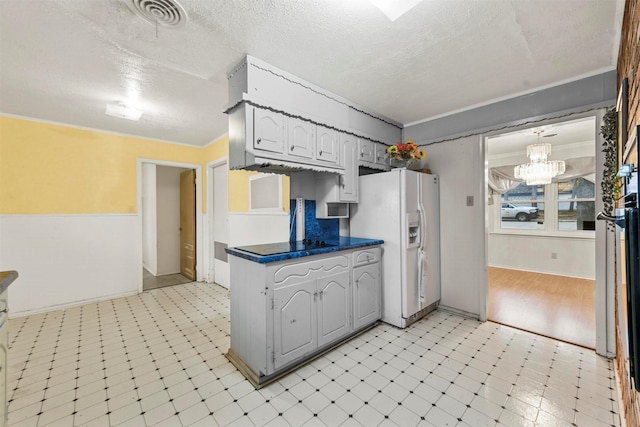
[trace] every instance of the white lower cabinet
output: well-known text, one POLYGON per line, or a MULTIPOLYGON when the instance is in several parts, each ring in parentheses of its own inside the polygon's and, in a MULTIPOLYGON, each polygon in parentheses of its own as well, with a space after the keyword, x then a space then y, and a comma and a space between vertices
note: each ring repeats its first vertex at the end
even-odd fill
POLYGON ((295 284, 274 290, 274 330, 274 368, 277 369, 316 349, 318 344, 316 305, 317 290, 316 281, 312 280, 295 284))
POLYGON ((351 287, 349 273, 350 272, 346 271, 318 279, 317 284, 318 299, 317 308, 318 334, 318 346, 323 346, 343 337, 352 331, 350 319, 351 315, 350 304, 351 301, 350 294, 351 287))
POLYGON ((358 329, 380 318, 381 314, 381 305, 379 287, 379 263, 357 267, 353 269, 353 321, 354 329, 358 329))
POLYGON ((342 251, 263 264, 231 255, 229 259, 231 271, 231 347, 227 356, 257 388, 297 366, 377 321, 380 317, 380 304, 381 292, 379 268, 379 246, 369 247, 365 250, 375 256, 368 256, 369 264, 353 267, 364 257, 358 256, 364 249, 342 251))
POLYGON ((349 271, 336 274, 311 281, 306 281, 280 288, 274 289, 274 368, 277 369, 311 352, 348 334, 352 330, 349 315, 350 292, 349 271))

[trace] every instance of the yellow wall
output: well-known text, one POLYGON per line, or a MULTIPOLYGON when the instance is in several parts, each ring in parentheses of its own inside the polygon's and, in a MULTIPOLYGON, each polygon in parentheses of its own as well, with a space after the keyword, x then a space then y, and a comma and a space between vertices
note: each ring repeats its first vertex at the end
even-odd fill
MULTIPOLYGON (((203 148, 168 143, 5 116, 0 116, 0 214, 38 214, 135 213, 137 208, 137 163, 139 158, 153 159, 202 165, 203 173, 207 163, 223 156, 228 156, 228 138, 224 137, 203 148)), ((229 207, 232 212, 244 212, 248 210, 248 176, 253 172, 241 171, 231 171, 229 175, 229 207)), ((288 211, 288 178, 285 182, 284 205, 288 211)), ((203 181, 203 211, 206 205, 206 183, 203 181)))

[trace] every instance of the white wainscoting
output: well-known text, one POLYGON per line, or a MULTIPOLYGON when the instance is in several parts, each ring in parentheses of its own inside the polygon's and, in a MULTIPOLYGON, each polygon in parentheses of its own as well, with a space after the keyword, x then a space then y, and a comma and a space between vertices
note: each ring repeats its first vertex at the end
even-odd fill
POLYGON ((595 280, 595 238, 568 237, 562 236, 543 236, 504 234, 497 234, 491 233, 489 237, 489 266, 574 277, 595 280), (556 254, 556 259, 552 258, 552 254, 556 254))
POLYGON ((229 215, 229 247, 280 242, 285 242, 289 240, 289 221, 290 217, 288 212, 258 213, 251 212, 247 213, 230 212, 229 215))
POLYGON ((137 216, 133 214, 80 214, 76 215, 0 215, 0 270, 17 270, 20 276, 9 288, 10 317, 14 317, 68 307, 85 303, 134 294, 138 292, 138 281, 142 278, 141 239, 137 227, 137 216))

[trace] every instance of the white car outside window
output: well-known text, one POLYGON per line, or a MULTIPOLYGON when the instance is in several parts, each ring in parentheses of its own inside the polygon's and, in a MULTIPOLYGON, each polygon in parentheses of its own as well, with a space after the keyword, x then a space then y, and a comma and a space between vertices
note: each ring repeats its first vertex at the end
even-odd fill
POLYGON ((538 208, 530 206, 521 206, 510 203, 502 203, 501 208, 501 217, 504 219, 514 219, 522 222, 529 221, 538 217, 538 208))

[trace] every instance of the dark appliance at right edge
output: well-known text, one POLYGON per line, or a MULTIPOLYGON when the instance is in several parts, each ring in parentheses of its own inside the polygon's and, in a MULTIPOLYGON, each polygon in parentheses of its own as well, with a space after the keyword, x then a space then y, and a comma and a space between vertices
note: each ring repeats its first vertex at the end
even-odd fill
POLYGON ((638 148, 640 144, 640 125, 635 132, 635 137, 629 141, 628 146, 624 150, 624 163, 620 168, 618 176, 622 178, 624 184, 621 199, 615 217, 612 217, 599 213, 597 219, 612 221, 618 226, 617 233, 621 256, 619 260, 622 264, 620 285, 618 294, 619 308, 618 317, 623 349, 627 354, 618 356, 628 357, 628 368, 631 379, 630 383, 636 390, 640 392, 640 203, 638 195, 638 148))

